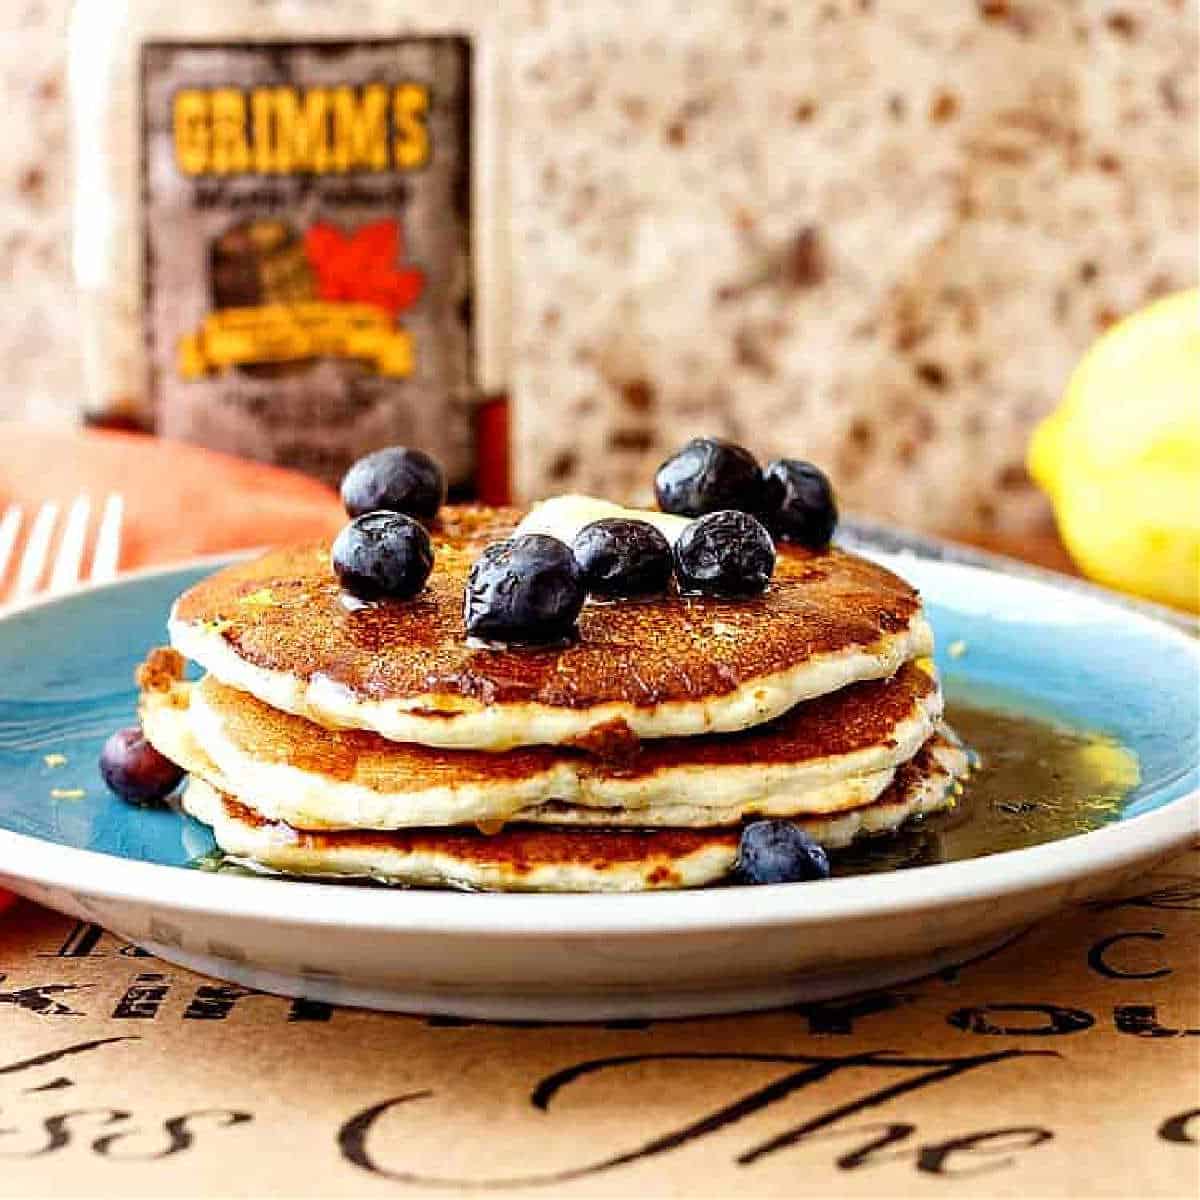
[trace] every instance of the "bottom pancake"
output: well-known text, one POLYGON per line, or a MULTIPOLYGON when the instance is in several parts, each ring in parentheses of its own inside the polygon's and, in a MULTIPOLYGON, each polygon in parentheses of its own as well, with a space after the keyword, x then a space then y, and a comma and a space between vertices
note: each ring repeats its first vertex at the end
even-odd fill
MULTIPOLYGON (((267 819, 237 799, 194 777, 184 794, 183 805, 188 814, 211 826, 218 845, 230 857, 289 875, 335 878, 367 878, 390 884, 420 887, 451 887, 485 891, 628 892, 690 888, 720 881, 730 873, 737 856, 739 828, 629 830, 625 829, 510 826, 492 836, 466 829, 312 832, 267 819)), ((967 754, 949 733, 939 733, 908 763, 899 768, 894 782, 875 803, 826 816, 802 818, 796 822, 826 847, 838 848, 861 836, 893 832, 911 817, 938 811, 953 805, 957 779, 967 772, 967 754)))

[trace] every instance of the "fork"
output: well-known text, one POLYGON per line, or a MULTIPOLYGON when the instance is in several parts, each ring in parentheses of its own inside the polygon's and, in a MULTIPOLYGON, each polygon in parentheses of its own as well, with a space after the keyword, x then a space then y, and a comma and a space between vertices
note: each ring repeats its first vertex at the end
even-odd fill
MULTIPOLYGON (((62 507, 54 501, 44 503, 33 516, 8 599, 11 603, 19 603, 42 591, 52 595, 64 592, 79 582, 87 549, 92 503, 87 495, 80 495, 69 506, 46 585, 42 588, 62 507)), ((125 503, 121 495, 114 493, 106 497, 97 526, 89 576, 91 582, 104 582, 116 576, 125 503)), ((19 505, 10 505, 0 518, 0 597, 4 594, 4 582, 17 549, 25 519, 24 509, 19 505)))

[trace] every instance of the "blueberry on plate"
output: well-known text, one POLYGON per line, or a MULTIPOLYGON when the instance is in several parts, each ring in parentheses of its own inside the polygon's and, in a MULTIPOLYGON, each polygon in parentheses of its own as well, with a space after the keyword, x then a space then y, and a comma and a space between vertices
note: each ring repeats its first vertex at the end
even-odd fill
POLYGON ((345 590, 363 600, 389 599, 406 600, 420 592, 428 580, 434 561, 433 549, 428 533, 417 521, 403 514, 387 511, 376 511, 360 515, 343 528, 333 543, 331 558, 333 568, 345 590))
POLYGON ((104 744, 99 761, 99 770, 107 786, 120 798, 137 805, 150 805, 165 799, 179 784, 186 773, 179 766, 164 756, 146 740, 140 727, 130 726, 113 733, 104 744))
POLYGON ((782 538, 816 549, 827 548, 837 523, 838 515, 832 487, 826 475, 812 463, 794 459, 780 459, 770 463, 765 472, 765 510, 773 530, 782 538))
POLYGON ((830 865, 824 848, 797 825, 785 820, 760 820, 746 825, 742 832, 733 873, 734 881, 750 884, 787 883, 829 878, 830 865))
POLYGON ((353 518, 369 512, 384 510, 402 513, 426 523, 433 520, 446 498, 446 482, 442 470, 429 455, 420 450, 403 447, 391 447, 368 454, 354 463, 343 478, 341 486, 341 498, 348 515, 353 518))
POLYGON ((464 595, 464 619, 468 635, 489 641, 528 645, 554 643, 572 636, 586 593, 583 576, 570 547, 558 539, 543 534, 527 534, 489 545, 471 568, 464 595))
POLYGON ((729 510, 706 515, 689 524, 679 536, 674 549, 675 564, 681 592, 719 597, 746 597, 764 592, 773 573, 776 559, 774 544, 769 533, 759 520, 745 512, 729 510))
POLYGON ((667 589, 673 569, 672 549, 666 538, 654 525, 642 520, 621 518, 604 518, 588 524, 576 535, 572 547, 575 559, 583 574, 585 587, 593 595, 606 598, 629 598, 660 594, 667 589))
POLYGON ((659 508, 665 512, 688 516, 697 516, 728 509, 758 513, 763 503, 763 481, 760 466, 752 454, 741 446, 718 438, 695 438, 660 466, 655 477, 655 492, 659 508))

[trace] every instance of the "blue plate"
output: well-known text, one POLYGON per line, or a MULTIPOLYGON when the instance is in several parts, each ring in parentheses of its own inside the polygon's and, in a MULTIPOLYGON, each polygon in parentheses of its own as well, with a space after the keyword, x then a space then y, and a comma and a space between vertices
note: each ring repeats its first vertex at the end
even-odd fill
MULTIPOLYGON (((135 720, 137 696, 132 674, 149 648, 165 641, 164 616, 179 593, 213 569, 209 565, 153 575, 34 608, 0 623, 0 828, 52 842, 181 868, 215 848, 207 827, 169 811, 132 809, 106 792, 96 772, 97 757, 108 733, 135 720)), ((937 634, 940 666, 949 689, 969 695, 977 684, 1025 698, 1036 711, 1053 711, 1071 724, 1112 735, 1139 755, 1143 779, 1126 801, 1125 817, 1148 812, 1198 787, 1200 676, 1195 655, 1181 652, 1178 636, 1160 626, 1099 605, 1082 610, 1077 602, 1004 612, 993 595, 939 595, 926 589, 929 614, 937 634), (946 658, 946 647, 962 641, 970 651, 957 661, 946 658)), ((899 567, 917 583, 923 566, 913 560, 899 567)))
POLYGON ((98 919, 165 956, 254 985, 357 1003, 496 1016, 674 1014, 751 1007, 828 994, 916 973, 953 945, 965 949, 1149 865, 1195 836, 1200 769, 1200 659, 1195 641, 1169 626, 1095 597, 1012 575, 907 556, 876 556, 922 589, 938 639, 940 666, 953 689, 1000 688, 1081 727, 1110 734, 1138 754, 1142 777, 1114 825, 1050 845, 893 874, 757 890, 751 905, 740 890, 633 896, 468 896, 328 886, 184 870, 215 847, 207 828, 172 811, 134 809, 109 795, 97 775, 96 760, 107 734, 135 719, 134 669, 150 647, 164 643, 166 614, 177 595, 219 564, 212 563, 139 575, 16 611, 0 619, 0 883, 68 911, 98 919), (533 956, 527 977, 547 976, 534 1001, 482 981, 445 982, 468 968, 463 957, 436 963, 441 991, 413 989, 412 973, 429 972, 446 943, 421 943, 407 960, 397 939, 420 932, 493 939, 471 944, 472 970, 483 971, 494 947, 503 976, 511 981, 526 938, 554 933, 564 946, 603 932, 608 983, 566 969, 554 978, 549 958, 533 956), (739 941, 714 946, 713 970, 727 971, 733 952, 766 956, 744 967, 744 987, 646 996, 660 962, 679 958, 673 938, 696 929, 739 932, 739 941), (827 924, 839 960, 847 958, 845 931, 866 916, 886 913, 896 921, 890 946, 875 947, 863 926, 862 970, 795 977, 797 942, 747 944, 744 929, 806 929, 807 949, 815 953, 827 924), (333 925, 356 932, 338 960, 338 940, 325 937, 327 962, 311 963, 315 932, 333 925), (408 960, 410 973, 399 984, 363 946, 368 932, 387 936, 378 949, 393 970, 408 960), (668 939, 623 958, 622 943, 656 936, 668 939), (884 952, 900 954, 909 966, 881 971, 872 965, 884 952), (946 649, 965 642, 967 654, 949 659, 946 649), (924 915, 933 906, 944 913, 932 925, 924 915), (907 936, 900 917, 907 912, 915 921, 907 936), (212 947, 240 946, 231 957, 212 947))

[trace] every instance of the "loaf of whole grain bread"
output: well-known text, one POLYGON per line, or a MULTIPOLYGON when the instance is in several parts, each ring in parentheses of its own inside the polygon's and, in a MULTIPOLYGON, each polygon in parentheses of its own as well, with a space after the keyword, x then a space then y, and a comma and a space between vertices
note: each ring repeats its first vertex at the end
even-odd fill
POLYGON ((655 464, 682 439, 700 432, 730 435, 766 455, 809 456, 830 470, 844 506, 932 530, 1017 533, 1044 525, 1047 511, 1021 465, 1032 424, 1056 404, 1072 365, 1105 324, 1157 295, 1193 284, 1197 272, 1196 3, 1000 0, 933 5, 921 0, 692 0, 545 0, 513 41, 514 446, 517 486, 525 498, 572 488, 646 501, 655 464))

